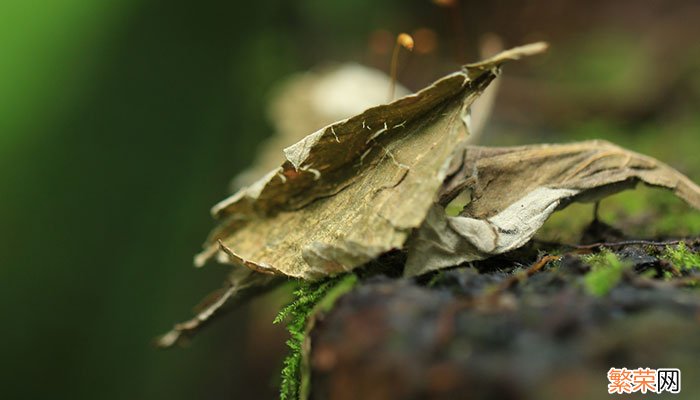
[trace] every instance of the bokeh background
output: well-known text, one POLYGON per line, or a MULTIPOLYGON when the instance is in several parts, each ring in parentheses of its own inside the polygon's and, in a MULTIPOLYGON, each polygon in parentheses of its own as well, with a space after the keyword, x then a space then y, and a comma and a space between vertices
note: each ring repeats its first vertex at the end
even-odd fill
MULTIPOLYGON (((287 75, 331 62, 359 62, 387 72, 393 37, 403 31, 416 34, 425 50, 402 56, 400 81, 413 91, 465 62, 478 59, 480 41, 487 35, 497 35, 506 46, 545 39, 553 45, 549 54, 507 67, 484 142, 491 144, 515 144, 603 137, 658 157, 700 181, 700 40, 700 5, 695 1, 578 1, 534 0, 471 1, 269 0, 255 2, 126 0, 116 1, 72 0, 0 1, 0 355, 0 398, 111 399, 273 398, 286 338, 283 329, 271 325, 274 309, 283 299, 284 290, 241 309, 198 336, 189 348, 156 352, 149 340, 190 315, 191 306, 223 280, 224 267, 191 268, 191 260, 213 224, 207 209, 226 195, 229 180, 252 160, 258 144, 274 132, 265 111, 272 88, 287 75)), ((624 195, 602 209, 605 219, 639 227, 644 235, 700 233, 700 218, 666 195, 643 191, 640 196, 624 195)), ((573 219, 553 220, 549 233, 562 236, 573 219)))

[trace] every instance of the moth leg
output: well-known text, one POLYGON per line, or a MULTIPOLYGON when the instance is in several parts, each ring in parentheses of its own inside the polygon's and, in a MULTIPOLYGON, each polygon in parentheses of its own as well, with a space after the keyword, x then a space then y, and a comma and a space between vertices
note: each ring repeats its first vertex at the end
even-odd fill
POLYGON ((600 200, 599 200, 594 203, 593 214, 593 223, 595 223, 599 222, 599 216, 600 200))
POLYGON ((223 288, 212 293, 203 300, 202 307, 193 318, 183 322, 175 324, 169 332, 155 339, 155 345, 160 348, 168 348, 182 343, 193 336, 209 323, 219 317, 223 316, 237 305, 258 294, 267 291, 283 281, 282 279, 268 275, 259 274, 244 268, 240 268, 233 271, 223 288))
MULTIPOLYGON (((217 298, 192 318, 186 321, 174 325, 173 329, 156 339, 156 346, 162 348, 169 348, 176 344, 181 343, 182 339, 188 338, 195 334, 205 323, 218 316, 223 306, 239 289, 234 285, 229 283, 218 296, 217 298)), ((219 293, 217 291, 211 294, 219 293)))

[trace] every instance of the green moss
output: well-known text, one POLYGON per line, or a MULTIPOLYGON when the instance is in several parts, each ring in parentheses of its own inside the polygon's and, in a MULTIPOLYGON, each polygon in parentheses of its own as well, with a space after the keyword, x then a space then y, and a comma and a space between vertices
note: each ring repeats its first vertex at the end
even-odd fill
POLYGON ((591 266, 592 270, 584 277, 584 286, 587 292, 592 295, 598 297, 606 295, 610 290, 618 284, 625 269, 629 268, 629 264, 621 261, 615 254, 605 249, 599 253, 582 257, 582 260, 591 266))
POLYGON ((353 274, 348 274, 343 276, 335 282, 335 284, 327 290, 325 294, 319 301, 316 306, 314 311, 320 311, 327 312, 332 308, 338 298, 352 289, 357 284, 357 277, 353 274))
POLYGON ((297 286, 293 293, 294 299, 279 312, 273 322, 280 323, 287 320, 287 327, 290 337, 286 343, 290 351, 284 360, 281 375, 280 398, 286 400, 304 398, 304 386, 308 386, 308 379, 303 372, 303 352, 302 347, 306 337, 306 330, 309 317, 318 310, 329 311, 336 299, 351 289, 357 281, 355 274, 347 274, 314 282, 298 281, 297 286))
POLYGON ((689 270, 693 268, 700 268, 700 254, 693 252, 687 247, 685 243, 681 242, 676 247, 667 246, 661 257, 681 270, 689 270))

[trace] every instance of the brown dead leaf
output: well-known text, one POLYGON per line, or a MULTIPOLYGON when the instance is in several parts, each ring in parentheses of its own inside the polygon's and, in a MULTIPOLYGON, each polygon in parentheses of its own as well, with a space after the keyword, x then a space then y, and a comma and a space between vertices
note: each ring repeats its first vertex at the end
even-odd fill
POLYGON ((212 212, 221 222, 206 241, 204 251, 194 259, 199 267, 216 255, 217 261, 235 266, 227 284, 194 319, 177 325, 157 343, 164 347, 172 346, 210 320, 230 300, 279 282, 282 276, 313 280, 348 271, 394 249, 408 249, 408 258, 404 273, 413 276, 510 251, 527 243, 553 212, 575 201, 593 201, 641 183, 668 189, 694 207, 700 209, 700 188, 679 172, 656 160, 600 140, 562 145, 535 145, 506 148, 470 146, 469 109, 497 74, 500 63, 543 51, 547 45, 538 43, 509 50, 443 78, 426 89, 388 104, 371 108, 358 115, 323 128, 284 150, 285 161, 258 181, 215 206, 212 212), (448 217, 444 208, 456 198, 469 198, 459 215, 448 217))
POLYGON ((278 279, 266 275, 262 275, 246 269, 233 269, 223 288, 208 295, 196 309, 196 315, 189 320, 175 324, 169 332, 155 339, 155 346, 162 348, 167 348, 179 343, 185 342, 202 327, 213 320, 215 316, 220 315, 225 307, 231 307, 248 299, 280 283, 278 279))
MULTIPOLYGON (((275 89, 268 108, 269 119, 274 129, 274 134, 261 145, 251 166, 233 179, 232 187, 236 190, 253 183, 267 172, 279 166, 282 152, 284 148, 299 141, 309 134, 334 122, 356 115, 373 106, 384 103, 386 99, 386 90, 390 84, 390 77, 381 71, 357 64, 350 63, 323 67, 317 70, 296 74, 288 78, 275 89)), ((398 83, 395 88, 398 97, 405 97, 410 91, 398 83)))
POLYGON ((558 145, 534 145, 508 148, 468 147, 461 158, 454 163, 440 194, 439 203, 432 208, 425 221, 408 244, 409 254, 405 274, 411 276, 462 263, 482 259, 516 249, 527 243, 553 212, 575 201, 595 201, 625 189, 633 188, 638 182, 671 190, 679 197, 695 208, 700 209, 700 188, 679 172, 655 159, 619 147, 604 141, 595 140, 586 142, 558 145), (468 191, 471 199, 459 216, 449 217, 443 208, 462 191, 468 191))
POLYGON ((180 342, 210 320, 232 299, 279 282, 279 277, 289 276, 312 280, 351 270, 390 250, 402 248, 412 231, 421 225, 436 199, 456 155, 460 157, 469 140, 469 110, 474 101, 497 75, 502 62, 545 51, 547 44, 535 43, 501 53, 486 61, 466 66, 460 71, 442 78, 426 89, 388 104, 371 108, 358 115, 325 127, 284 150, 285 162, 259 180, 218 204, 211 211, 221 222, 206 241, 204 251, 194 259, 199 267, 215 255, 219 262, 234 265, 229 281, 193 319, 177 325, 156 341, 160 347, 169 347, 180 342))
POLYGON ((199 266, 218 252, 221 261, 269 274, 313 279, 348 271, 390 250, 402 248, 412 230, 422 223, 446 177, 452 157, 467 143, 469 134, 465 123, 470 105, 494 78, 502 62, 543 51, 546 47, 542 42, 505 51, 488 60, 466 66, 463 70, 443 78, 424 90, 391 103, 371 108, 359 115, 323 128, 285 150, 286 161, 277 169, 214 207, 212 213, 223 222, 213 232, 196 262, 199 266))

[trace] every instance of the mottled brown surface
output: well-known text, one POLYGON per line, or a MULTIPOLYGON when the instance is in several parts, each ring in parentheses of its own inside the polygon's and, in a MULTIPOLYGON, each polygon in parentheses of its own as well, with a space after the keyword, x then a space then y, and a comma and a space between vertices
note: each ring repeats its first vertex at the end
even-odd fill
MULTIPOLYGON (((364 283, 338 301, 334 309, 319 321, 311 334, 312 398, 319 399, 587 399, 608 398, 606 373, 610 367, 674 367, 682 370, 682 393, 672 398, 689 399, 700 391, 698 382, 700 349, 700 296, 697 289, 686 288, 652 277, 640 277, 639 272, 660 276, 664 263, 640 246, 624 246, 617 249, 618 257, 628 260, 634 266, 608 295, 598 298, 583 291, 581 280, 590 268, 574 256, 566 256, 557 268, 549 266, 507 289, 502 284, 511 277, 509 271, 518 264, 506 258, 478 265, 479 269, 464 267, 445 272, 430 285, 425 282, 379 278, 364 283)), ((638 393, 627 398, 642 398, 638 393)))

